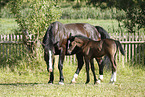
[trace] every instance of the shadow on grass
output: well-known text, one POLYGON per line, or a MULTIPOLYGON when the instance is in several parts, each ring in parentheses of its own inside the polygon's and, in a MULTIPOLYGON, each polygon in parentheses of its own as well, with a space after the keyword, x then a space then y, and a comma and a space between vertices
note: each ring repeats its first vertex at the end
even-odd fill
MULTIPOLYGON (((0 83, 0 86, 10 86, 8 85, 15 86, 23 86, 27 85, 28 87, 28 85, 32 86, 37 85, 53 85, 58 86, 56 85, 64 86, 57 83, 52 84, 44 83, 0 83)), ((87 83, 89 84, 81 83, 64 83, 64 85, 98 85, 100 84, 87 83)))
POLYGON ((48 84, 46 83, 0 83, 0 85, 7 85, 5 86, 10 85, 14 86, 23 85, 29 85, 34 86, 35 85, 39 85, 48 84))

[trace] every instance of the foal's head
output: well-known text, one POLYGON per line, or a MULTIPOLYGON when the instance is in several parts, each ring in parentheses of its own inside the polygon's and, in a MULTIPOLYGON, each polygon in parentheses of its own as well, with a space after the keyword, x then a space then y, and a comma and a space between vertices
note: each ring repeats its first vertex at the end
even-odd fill
POLYGON ((71 52, 75 50, 76 51, 80 50, 77 48, 81 48, 85 42, 86 41, 84 41, 86 37, 85 37, 78 35, 77 36, 73 36, 69 37, 68 42, 68 48, 67 53, 69 54, 73 53, 71 52))

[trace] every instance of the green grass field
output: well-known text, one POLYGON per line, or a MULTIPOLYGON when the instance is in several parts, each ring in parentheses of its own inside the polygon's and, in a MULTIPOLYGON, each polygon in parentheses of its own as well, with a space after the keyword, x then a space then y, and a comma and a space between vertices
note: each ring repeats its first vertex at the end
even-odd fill
MULTIPOLYGON (((118 30, 118 22, 115 20, 97 20, 87 19, 83 20, 83 19, 74 20, 70 19, 65 19, 67 20, 59 20, 60 22, 65 23, 87 23, 97 26, 101 26, 107 31, 110 33, 114 33, 112 32, 118 30)), ((0 18, 0 34, 10 34, 15 32, 19 30, 18 27, 17 23, 16 23, 15 19, 12 19, 0 18)))
MULTIPOLYGON (((65 80, 63 85, 58 85, 59 78, 59 74, 57 66, 57 62, 56 61, 55 68, 55 75, 54 84, 52 85, 47 84, 49 78, 49 74, 46 69, 46 65, 44 60, 43 57, 43 53, 40 53, 39 60, 37 59, 32 59, 28 57, 21 58, 21 60, 7 60, 6 64, 4 64, 6 66, 2 66, 3 64, 5 62, 0 63, 0 97, 31 97, 63 97, 98 97, 102 96, 111 97, 125 97, 123 96, 132 97, 145 97, 145 67, 140 64, 137 65, 137 64, 133 66, 127 63, 123 67, 121 63, 118 63, 117 74, 117 81, 114 85, 110 84, 109 85, 109 81, 111 76, 111 70, 108 70, 104 69, 104 81, 103 83, 94 85, 93 82, 93 76, 91 70, 90 73, 91 80, 89 84, 84 84, 86 79, 86 75, 85 66, 83 66, 83 68, 78 77, 77 82, 76 84, 70 84, 72 78, 75 72, 77 66, 76 62, 75 64, 71 64, 67 62, 64 62, 64 67, 63 71, 65 80)), ((106 30, 111 32, 112 26, 116 29, 117 29, 117 21, 113 20, 59 20, 63 23, 67 23, 82 22, 89 23, 93 25, 96 25, 103 26, 106 30)), ((0 19, 1 25, 0 33, 4 34, 13 33, 14 29, 18 27, 14 19, 0 19)), ((96 75, 98 75, 98 69, 97 64, 95 64, 96 70, 96 75)))
MULTIPOLYGON (((59 77, 58 69, 57 68, 57 64, 55 64, 55 75, 54 84, 52 85, 47 84, 48 79, 49 75, 46 70, 46 65, 44 64, 36 64, 35 68, 32 68, 28 67, 24 69, 23 67, 23 69, 18 66, 16 66, 13 72, 8 68, 2 69, 1 67, 0 72, 1 79, 0 82, 0 96, 2 97, 7 96, 7 97, 11 96, 12 97, 35 96, 39 96, 44 97, 42 96, 61 97, 92 97, 105 96, 110 97, 115 96, 120 97, 124 96, 131 97, 144 97, 145 95, 145 76, 145 72, 143 68, 130 67, 126 63, 124 69, 121 64, 118 64, 117 75, 117 81, 114 85, 110 84, 109 85, 109 81, 111 76, 111 72, 109 69, 108 71, 104 70, 105 71, 104 76, 104 80, 105 81, 100 84, 96 85, 93 84, 93 76, 91 72, 90 73, 91 80, 89 84, 84 84, 86 79, 85 69, 85 65, 82 70, 83 71, 81 71, 76 84, 70 84, 70 82, 72 78, 76 68, 76 64, 68 64, 65 62, 63 71, 64 73, 65 80, 64 85, 58 85, 59 77)), ((97 76, 98 74, 98 70, 96 70, 97 76)), ((95 64, 95 65, 97 69, 97 64, 95 64)))

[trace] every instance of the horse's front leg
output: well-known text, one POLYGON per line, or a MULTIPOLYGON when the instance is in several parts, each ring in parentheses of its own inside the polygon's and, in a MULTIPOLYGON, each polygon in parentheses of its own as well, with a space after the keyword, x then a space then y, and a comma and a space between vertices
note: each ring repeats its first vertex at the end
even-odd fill
POLYGON ((59 57, 58 70, 59 68, 60 77, 59 84, 64 85, 64 79, 62 69, 63 71, 63 63, 65 56, 65 52, 66 52, 65 48, 61 48, 61 51, 59 57))
POLYGON ((89 71, 89 64, 90 60, 86 57, 85 57, 86 69, 87 75, 87 79, 85 84, 86 84, 90 82, 89 71))
POLYGON ((97 83, 100 83, 100 80, 103 81, 103 72, 104 64, 102 58, 96 58, 97 64, 98 62, 99 70, 99 81, 98 79, 97 83))
POLYGON ((71 82, 72 83, 76 83, 76 80, 79 74, 79 73, 81 70, 84 64, 83 58, 82 54, 78 53, 80 54, 76 54, 76 57, 78 62, 78 66, 76 71, 71 82))
POLYGON ((94 64, 94 62, 92 58, 90 61, 91 65, 91 69, 94 77, 94 85, 98 79, 96 79, 95 69, 94 64))
MULTIPOLYGON (((49 63, 50 65, 49 60, 50 59, 48 54, 45 53, 44 56, 45 62, 46 60, 47 67, 47 71, 50 72, 50 78, 48 82, 49 84, 53 84, 54 76, 54 58, 53 58, 52 71, 51 72, 49 71, 50 69, 49 63)), ((50 62, 51 62, 51 61, 50 60, 50 62)))

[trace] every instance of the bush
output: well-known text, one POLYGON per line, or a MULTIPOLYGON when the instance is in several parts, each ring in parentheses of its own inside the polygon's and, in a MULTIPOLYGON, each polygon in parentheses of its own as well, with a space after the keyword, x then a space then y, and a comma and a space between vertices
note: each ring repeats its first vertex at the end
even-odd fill
POLYGON ((55 2, 51 1, 43 0, 27 0, 27 2, 22 0, 13 0, 11 3, 12 12, 16 15, 15 16, 16 20, 21 32, 23 31, 23 39, 25 44, 35 57, 36 55, 37 57, 36 52, 38 48, 38 40, 43 41, 40 39, 42 39, 50 23, 51 23, 57 20, 61 15, 61 11, 60 9, 55 2), (30 36, 31 34, 35 34, 35 36, 32 41, 32 39, 30 39, 30 36))
POLYGON ((54 3, 56 2, 44 0, 35 0, 29 1, 29 0, 26 2, 22 0, 13 0, 11 3, 13 7, 12 7, 11 11, 15 14, 16 20, 19 26, 20 26, 20 30, 22 31, 23 29, 27 29, 30 34, 38 34, 40 38, 41 37, 42 37, 46 31, 47 27, 48 29, 49 24, 57 20, 61 15, 61 11, 59 7, 58 8, 56 4, 54 3))
POLYGON ((10 11, 11 9, 6 6, 5 7, 1 9, 0 18, 13 18, 14 16, 14 14, 10 11))

